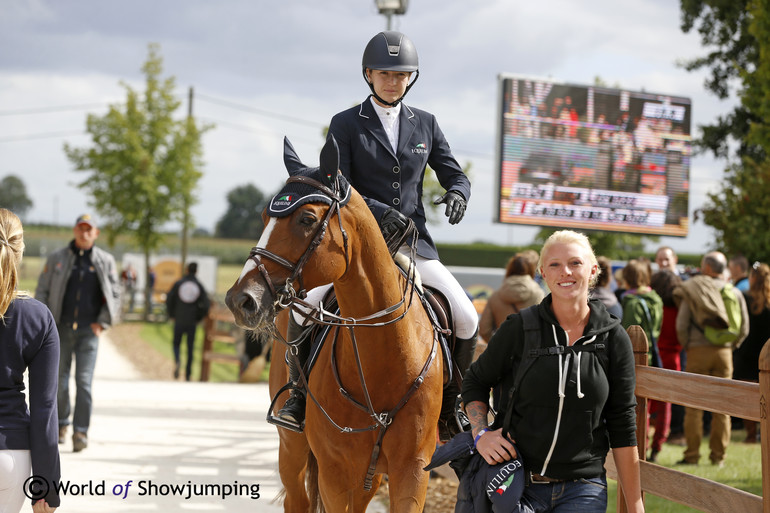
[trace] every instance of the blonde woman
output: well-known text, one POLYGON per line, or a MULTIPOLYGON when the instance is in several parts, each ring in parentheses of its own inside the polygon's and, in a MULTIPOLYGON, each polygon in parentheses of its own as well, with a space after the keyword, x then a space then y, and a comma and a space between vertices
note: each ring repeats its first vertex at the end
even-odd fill
POLYGON ((509 317, 493 335, 485 352, 471 366, 465 377, 462 394, 478 452, 490 466, 510 460, 520 452, 530 479, 522 496, 523 511, 539 513, 605 512, 607 507, 606 478, 604 464, 608 451, 612 449, 628 510, 637 513, 643 510, 635 429, 635 383, 634 360, 630 339, 617 318, 611 316, 599 300, 589 298, 589 290, 598 277, 598 264, 588 239, 580 233, 564 230, 555 233, 544 243, 538 267, 551 292, 541 303, 509 317), (487 422, 489 390, 500 385, 512 390, 492 425, 487 422))
POLYGON ((60 481, 60 467, 58 447, 57 385, 59 358, 59 339, 55 323, 49 310, 42 303, 17 291, 18 269, 24 248, 22 224, 17 216, 7 209, 0 208, 0 513, 15 513, 21 510, 25 497, 25 484, 32 485, 26 491, 33 504, 32 508, 35 513, 52 513, 59 505, 59 498, 54 485, 60 481), (25 400, 24 372, 29 371, 29 406, 25 400), (26 483, 31 474, 35 476, 30 483, 26 483))

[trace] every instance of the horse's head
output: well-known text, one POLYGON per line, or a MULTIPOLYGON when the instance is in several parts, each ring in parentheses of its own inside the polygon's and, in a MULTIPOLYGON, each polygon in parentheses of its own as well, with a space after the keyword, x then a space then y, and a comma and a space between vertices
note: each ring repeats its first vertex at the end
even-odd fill
POLYGON ((226 294, 226 304, 233 313, 237 324, 247 329, 262 329, 272 325, 276 313, 289 305, 295 295, 301 296, 308 289, 334 281, 346 271, 349 259, 347 234, 343 227, 339 209, 349 201, 353 189, 338 171, 339 154, 336 142, 331 135, 321 151, 320 168, 309 168, 302 164, 288 140, 284 142, 284 161, 290 176, 282 190, 272 198, 264 213, 265 228, 259 241, 252 250, 239 278, 226 294))

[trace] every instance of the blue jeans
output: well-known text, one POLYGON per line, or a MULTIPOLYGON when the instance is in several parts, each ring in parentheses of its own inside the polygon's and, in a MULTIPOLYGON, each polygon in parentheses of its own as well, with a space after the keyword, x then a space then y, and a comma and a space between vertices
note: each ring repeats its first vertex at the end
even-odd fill
POLYGON ((75 360, 75 373, 76 393, 74 413, 72 422, 75 432, 87 432, 89 427, 92 408, 92 398, 91 391, 98 346, 98 338, 93 332, 89 324, 74 330, 69 325, 59 328, 60 345, 61 349, 60 356, 58 390, 58 404, 59 426, 69 425, 71 409, 69 389, 70 374, 72 365, 73 355, 75 360))
POLYGON ((598 477, 581 479, 557 483, 532 483, 525 488, 523 495, 534 509, 534 513, 605 513, 607 508, 607 485, 606 476, 602 475, 598 477))

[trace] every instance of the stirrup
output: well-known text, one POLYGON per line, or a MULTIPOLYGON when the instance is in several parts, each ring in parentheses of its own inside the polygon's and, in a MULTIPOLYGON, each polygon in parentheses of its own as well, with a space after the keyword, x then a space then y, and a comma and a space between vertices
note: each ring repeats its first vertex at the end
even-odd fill
MULTIPOLYGON (((270 424, 299 433, 303 433, 305 424, 304 418, 301 423, 300 423, 279 417, 273 414, 274 409, 277 399, 284 391, 298 389, 295 383, 289 382, 281 388, 276 394, 271 402, 266 418, 267 422, 270 424)), ((304 394, 304 391, 299 391, 304 394)))

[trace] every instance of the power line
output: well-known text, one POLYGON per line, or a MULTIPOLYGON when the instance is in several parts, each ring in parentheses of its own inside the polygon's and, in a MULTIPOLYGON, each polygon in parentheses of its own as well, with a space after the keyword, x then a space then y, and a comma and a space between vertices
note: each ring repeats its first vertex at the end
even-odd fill
POLYGON ((85 131, 81 130, 77 131, 67 130, 69 131, 61 131, 44 133, 13 136, 0 137, 0 143, 7 142, 14 142, 50 138, 59 138, 80 135, 88 135, 85 131))
POLYGON ((196 94, 196 98, 207 102, 224 106, 231 108, 281 120, 318 128, 325 128, 325 124, 285 115, 272 112, 238 103, 232 102, 211 97, 207 95, 198 93, 196 94))
POLYGON ((18 109, 6 110, 0 111, 0 116, 26 115, 31 114, 43 114, 47 113, 80 110, 85 110, 93 108, 102 107, 110 105, 109 103, 92 103, 90 104, 81 104, 75 105, 55 106, 34 108, 18 109))

